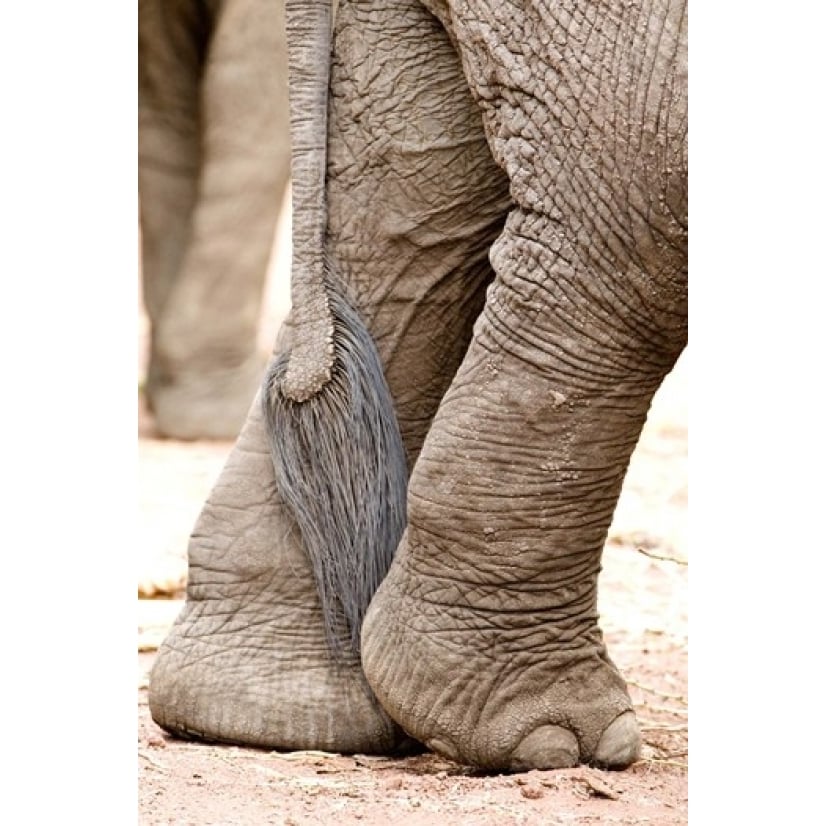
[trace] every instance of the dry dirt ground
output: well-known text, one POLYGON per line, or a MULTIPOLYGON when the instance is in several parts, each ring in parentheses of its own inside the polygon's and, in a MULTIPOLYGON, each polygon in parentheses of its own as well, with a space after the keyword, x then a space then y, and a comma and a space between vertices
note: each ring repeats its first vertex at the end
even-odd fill
POLYGON ((589 768, 510 775, 481 774, 430 754, 398 759, 306 752, 288 753, 185 742, 170 738, 152 722, 147 705, 148 676, 158 645, 179 610, 186 573, 186 542, 193 523, 231 448, 231 443, 185 443, 154 438, 151 419, 143 409, 140 414, 139 469, 140 549, 138 632, 138 701, 139 824, 169 824, 435 824, 439 826, 533 824, 684 824, 688 822, 687 591, 687 357, 686 353, 659 392, 632 462, 604 555, 599 597, 601 620, 610 653, 626 677, 643 728, 643 759, 624 772, 606 772, 589 768))

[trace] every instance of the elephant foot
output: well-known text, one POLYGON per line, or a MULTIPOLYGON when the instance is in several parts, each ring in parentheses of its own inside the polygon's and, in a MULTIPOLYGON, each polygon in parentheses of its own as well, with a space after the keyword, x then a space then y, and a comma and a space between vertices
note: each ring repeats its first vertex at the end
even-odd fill
POLYGON ((219 440, 233 440, 238 435, 263 376, 266 359, 262 354, 255 353, 240 365, 229 368, 194 370, 176 370, 172 375, 151 363, 146 388, 147 401, 154 415, 157 429, 165 437, 184 440, 210 439, 219 440))
POLYGON ((286 611, 265 605, 263 598, 248 610, 226 610, 226 599, 188 602, 159 652, 150 679, 149 705, 154 722, 177 737, 283 750, 318 750, 349 753, 389 753, 401 746, 405 738, 379 707, 366 684, 358 662, 336 665, 327 658, 323 639, 312 640, 302 627, 291 627, 286 611))
POLYGON ((620 769, 637 760, 642 739, 623 679, 607 656, 595 618, 588 629, 572 635, 560 630, 558 619, 534 611, 516 612, 501 600, 499 610, 481 605, 473 590, 454 581, 438 583, 410 570, 404 547, 372 602, 362 631, 362 664, 369 683, 385 709, 409 734, 450 759, 488 769, 518 771, 572 767, 582 763, 620 769), (452 597, 440 603, 446 588, 452 597))
POLYGON ((195 526, 189 548, 189 570, 186 605, 159 651, 150 678, 149 711, 158 725, 177 736, 284 750, 309 749, 341 752, 388 753, 410 742, 379 705, 366 682, 357 658, 338 662, 328 656, 320 607, 311 572, 298 535, 275 491, 260 411, 256 402, 235 447, 195 526))

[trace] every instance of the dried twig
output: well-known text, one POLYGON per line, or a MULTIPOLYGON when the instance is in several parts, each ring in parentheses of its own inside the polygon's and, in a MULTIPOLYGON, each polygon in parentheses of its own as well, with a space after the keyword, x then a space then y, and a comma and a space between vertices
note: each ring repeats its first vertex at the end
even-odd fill
POLYGON ((660 561, 672 562, 676 564, 686 566, 688 565, 688 561, 677 557, 666 555, 657 554, 647 550, 637 545, 636 550, 640 553, 650 558, 660 561))
POLYGON ((626 679, 626 683, 642 690, 665 699, 675 700, 687 704, 687 700, 685 696, 662 691, 630 679, 626 679))
POLYGON ((324 761, 342 757, 337 753, 312 750, 296 750, 298 751, 286 752, 271 751, 269 755, 274 758, 281 760, 292 761, 300 761, 308 759, 316 761, 324 761))
POLYGON ((641 720, 640 723, 640 732, 651 731, 664 731, 668 732, 685 731, 688 729, 687 723, 684 723, 672 725, 660 724, 653 721, 641 720))
POLYGON ((143 750, 139 750, 139 756, 144 758, 150 765, 160 771, 165 772, 165 773, 169 771, 168 767, 156 760, 149 754, 143 750))
POLYGON ((678 761, 666 759, 652 758, 642 758, 639 762, 653 765, 674 767, 687 770, 688 768, 687 763, 683 763, 678 761))
POLYGON ((688 709, 678 709, 665 706, 643 703, 642 708, 649 711, 669 714, 679 716, 688 716, 688 709))

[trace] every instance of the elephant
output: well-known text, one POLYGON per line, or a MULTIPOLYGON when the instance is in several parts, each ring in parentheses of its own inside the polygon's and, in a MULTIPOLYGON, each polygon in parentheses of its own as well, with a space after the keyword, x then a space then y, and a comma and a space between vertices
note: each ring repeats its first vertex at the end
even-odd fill
POLYGON ((639 759, 641 737, 625 682, 607 652, 596 610, 602 551, 625 473, 655 392, 687 344, 687 21, 684 0, 532 0, 511 4, 480 0, 340 0, 331 29, 328 3, 287 0, 294 197, 292 307, 257 399, 191 534, 186 602, 157 655, 150 678, 149 707, 158 725, 177 736, 271 748, 387 753, 423 745, 450 759, 490 770, 550 769, 585 764, 621 769, 639 759))
POLYGON ((269 255, 290 171, 286 49, 282 4, 255 0, 139 0, 139 187, 143 297, 151 328, 145 394, 159 433, 175 438, 233 439, 239 432, 266 367, 266 357, 258 352, 257 339, 269 255))

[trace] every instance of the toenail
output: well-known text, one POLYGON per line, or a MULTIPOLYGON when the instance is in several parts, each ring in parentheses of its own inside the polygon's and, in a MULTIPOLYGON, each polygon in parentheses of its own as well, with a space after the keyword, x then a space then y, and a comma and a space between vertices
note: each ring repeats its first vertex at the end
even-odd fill
POLYGON ((624 768, 634 762, 639 757, 641 745, 641 739, 636 717, 633 711, 626 711, 614 720, 608 727, 603 734, 594 753, 593 762, 598 765, 609 768, 624 768))
POLYGON ((518 770, 565 768, 576 766, 579 760, 579 747, 577 739, 573 733, 566 729, 555 725, 543 725, 527 735, 512 753, 510 761, 510 768, 518 770))

